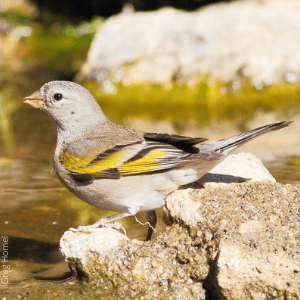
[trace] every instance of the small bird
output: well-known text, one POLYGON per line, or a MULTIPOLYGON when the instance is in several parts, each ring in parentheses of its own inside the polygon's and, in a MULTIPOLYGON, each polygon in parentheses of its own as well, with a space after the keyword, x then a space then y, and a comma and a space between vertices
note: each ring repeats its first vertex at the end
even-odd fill
MULTIPOLYGON (((99 105, 89 91, 76 83, 65 81, 52 81, 43 85, 39 90, 24 98, 24 102, 29 104, 46 112, 53 120, 57 130, 57 143, 53 161, 54 169, 61 182, 80 199, 94 206, 119 213, 98 220, 95 224, 89 226, 88 231, 101 226, 106 226, 125 229, 119 224, 111 222, 124 217, 133 216, 142 211, 146 211, 149 225, 147 239, 150 239, 156 224, 156 215, 155 210, 165 205, 166 196, 183 185, 196 181, 218 164, 232 151, 248 141, 262 134, 288 126, 293 121, 284 121, 266 125, 228 138, 214 141, 208 141, 204 138, 196 138, 165 133, 148 133, 124 127, 107 119, 99 105)), ((82 225, 78 230, 84 230, 82 225)))

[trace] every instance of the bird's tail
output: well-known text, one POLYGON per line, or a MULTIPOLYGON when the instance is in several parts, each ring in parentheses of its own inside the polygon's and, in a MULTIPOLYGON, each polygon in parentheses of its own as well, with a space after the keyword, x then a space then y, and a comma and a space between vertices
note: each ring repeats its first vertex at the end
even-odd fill
POLYGON ((268 132, 278 130, 287 126, 294 121, 284 121, 262 126, 252 130, 224 139, 213 141, 203 143, 199 146, 200 152, 203 150, 208 151, 206 150, 212 151, 219 152, 226 155, 230 152, 236 149, 240 146, 252 139, 256 138, 258 136, 268 132))

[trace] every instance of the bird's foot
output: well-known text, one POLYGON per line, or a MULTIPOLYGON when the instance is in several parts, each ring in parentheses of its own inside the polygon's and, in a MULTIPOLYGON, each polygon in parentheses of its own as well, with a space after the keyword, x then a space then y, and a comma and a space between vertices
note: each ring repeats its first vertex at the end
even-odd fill
POLYGON ((118 230, 122 230, 125 236, 127 236, 127 234, 126 230, 122 224, 117 222, 110 222, 106 220, 104 219, 106 218, 101 218, 103 219, 100 219, 95 223, 91 225, 84 226, 80 226, 77 228, 70 228, 69 230, 73 231, 74 232, 79 232, 92 233, 96 231, 97 231, 97 229, 102 227, 107 228, 112 228, 118 230))

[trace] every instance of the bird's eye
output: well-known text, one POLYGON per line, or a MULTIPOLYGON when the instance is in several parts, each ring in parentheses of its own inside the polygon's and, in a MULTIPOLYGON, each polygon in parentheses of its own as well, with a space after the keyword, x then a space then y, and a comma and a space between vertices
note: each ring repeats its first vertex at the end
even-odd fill
POLYGON ((64 96, 60 93, 56 93, 55 95, 54 93, 54 99, 57 100, 61 100, 63 97, 64 96))

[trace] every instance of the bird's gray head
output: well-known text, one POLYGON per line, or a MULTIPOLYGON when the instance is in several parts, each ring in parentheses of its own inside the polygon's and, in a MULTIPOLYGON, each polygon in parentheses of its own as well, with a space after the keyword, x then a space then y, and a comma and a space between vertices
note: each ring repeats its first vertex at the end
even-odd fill
POLYGON ((90 92, 81 86, 75 83, 66 81, 52 81, 43 85, 40 89, 29 96, 24 98, 24 102, 29 104, 36 108, 39 108, 49 114, 59 129, 71 131, 80 131, 89 126, 95 125, 95 124, 99 125, 107 120, 98 104, 90 92))

